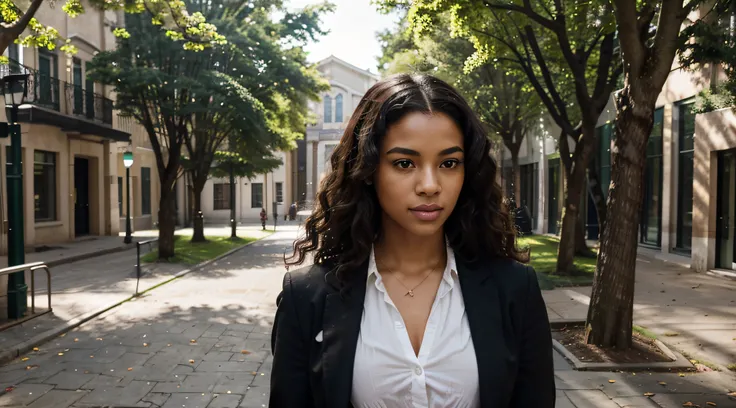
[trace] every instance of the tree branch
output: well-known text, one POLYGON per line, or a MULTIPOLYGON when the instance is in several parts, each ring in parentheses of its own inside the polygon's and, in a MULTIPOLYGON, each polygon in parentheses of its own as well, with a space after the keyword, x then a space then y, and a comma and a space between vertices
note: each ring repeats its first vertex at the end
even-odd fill
POLYGON ((15 22, 9 24, 5 23, 0 24, 0 35, 14 37, 13 40, 23 32, 40 7, 44 0, 33 0, 27 11, 15 22))
MULTIPOLYGON (((636 6, 636 0, 613 0, 620 39, 620 45, 623 55, 624 61, 631 66, 631 72, 638 76, 640 68, 644 62, 647 50, 640 40, 640 28, 638 22, 636 6)), ((676 2, 674 1, 663 1, 664 4, 676 2)))
POLYGON ((556 32, 561 29, 560 25, 555 21, 544 17, 534 11, 531 7, 530 0, 524 0, 524 7, 513 4, 499 4, 484 0, 483 3, 488 7, 492 9, 516 12, 522 14, 551 31, 556 32))

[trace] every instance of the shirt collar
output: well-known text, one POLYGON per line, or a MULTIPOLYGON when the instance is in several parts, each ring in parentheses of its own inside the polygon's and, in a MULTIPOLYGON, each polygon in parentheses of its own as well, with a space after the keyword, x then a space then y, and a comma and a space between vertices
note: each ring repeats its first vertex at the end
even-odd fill
MULTIPOLYGON (((449 285, 448 289, 452 289, 455 284, 455 280, 458 276, 456 260, 455 259, 454 252, 446 241, 447 261, 443 274, 443 281, 449 285)), ((378 272, 374 248, 372 246, 369 260, 367 282, 369 285, 373 279, 375 285, 379 290, 383 287, 381 274, 378 272)))

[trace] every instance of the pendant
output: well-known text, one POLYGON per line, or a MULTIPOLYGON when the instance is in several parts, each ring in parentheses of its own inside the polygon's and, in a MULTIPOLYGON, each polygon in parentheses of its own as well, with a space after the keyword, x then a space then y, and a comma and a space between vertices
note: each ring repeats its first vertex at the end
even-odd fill
POLYGON ((414 297, 414 293, 413 290, 409 290, 406 294, 405 296, 407 296, 407 295, 411 297, 414 297))

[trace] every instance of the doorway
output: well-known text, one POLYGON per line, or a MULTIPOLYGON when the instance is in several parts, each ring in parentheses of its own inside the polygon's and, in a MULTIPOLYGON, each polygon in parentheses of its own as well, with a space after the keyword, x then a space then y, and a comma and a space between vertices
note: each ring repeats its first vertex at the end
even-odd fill
POLYGON ((716 267, 726 269, 736 270, 736 158, 736 149, 725 151, 719 153, 718 161, 717 188, 717 220, 716 233, 717 237, 716 256, 716 267))
POLYGON ((88 235, 90 231, 89 181, 89 160, 84 158, 75 157, 74 162, 74 178, 75 200, 74 206, 75 214, 75 236, 81 236, 88 235))
POLYGON ((547 191, 548 197, 548 233, 553 234, 558 234, 558 202, 560 183, 560 159, 549 159, 548 176, 548 187, 547 191))

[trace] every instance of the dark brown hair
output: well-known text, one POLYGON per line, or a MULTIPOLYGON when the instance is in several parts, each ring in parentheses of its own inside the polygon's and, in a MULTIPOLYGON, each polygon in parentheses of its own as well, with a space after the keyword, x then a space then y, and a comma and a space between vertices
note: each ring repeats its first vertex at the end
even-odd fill
POLYGON ((496 179, 498 167, 490 153, 491 143, 477 117, 465 100, 455 89, 440 79, 427 75, 400 74, 383 79, 370 88, 359 103, 330 159, 331 171, 321 182, 313 212, 306 220, 306 235, 294 242, 294 253, 286 265, 298 265, 304 262, 309 253, 314 252, 314 263, 327 266, 341 279, 367 261, 373 244, 381 231, 381 210, 374 186, 365 182, 371 180, 379 162, 379 146, 389 127, 411 112, 442 112, 453 120, 463 132, 465 177, 457 205, 444 226, 444 232, 456 256, 468 263, 496 257, 502 257, 524 262, 528 262, 528 253, 520 250, 516 245, 516 229, 503 199, 502 190, 496 179))

